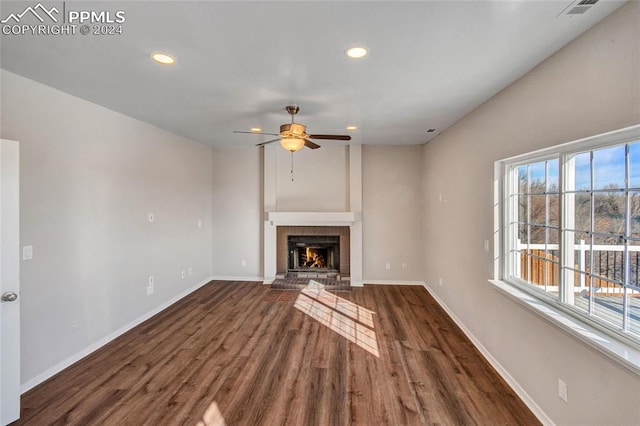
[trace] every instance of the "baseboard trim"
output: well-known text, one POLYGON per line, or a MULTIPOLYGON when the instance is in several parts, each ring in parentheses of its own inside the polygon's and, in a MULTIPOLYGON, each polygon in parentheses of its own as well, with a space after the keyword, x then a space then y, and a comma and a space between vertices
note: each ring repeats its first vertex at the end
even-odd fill
POLYGON ((21 393, 24 393, 75 363, 113 340, 128 331, 162 311, 216 278, 211 277, 200 282, 155 308, 132 321, 94 343, 62 361, 40 374, 21 385, 21 393))
POLYGON ((426 286, 426 283, 422 281, 417 281, 395 280, 368 280, 366 279, 362 281, 366 285, 400 285, 405 286, 403 285, 416 286, 426 286))
POLYGON ((435 292, 430 289, 428 285, 424 282, 423 286, 426 290, 445 311, 469 339, 491 365, 541 422, 545 425, 554 425, 554 423, 534 400, 509 373, 493 356, 464 324, 443 301, 435 292))
POLYGON ((251 276, 214 276, 210 279, 214 280, 223 281, 236 281, 257 282, 263 282, 265 278, 261 277, 251 276))

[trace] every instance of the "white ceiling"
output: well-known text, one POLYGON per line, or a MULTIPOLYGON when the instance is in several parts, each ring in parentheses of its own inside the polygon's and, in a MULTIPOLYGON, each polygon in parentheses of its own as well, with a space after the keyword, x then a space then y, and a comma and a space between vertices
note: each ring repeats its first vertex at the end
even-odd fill
MULTIPOLYGON (((66 10, 123 10, 126 14, 122 35, 85 35, 61 36, 1 35, 0 67, 211 146, 250 146, 263 140, 263 136, 233 134, 232 130, 246 130, 255 125, 276 133, 280 124, 290 121, 283 107, 292 102, 302 107, 296 121, 307 125, 309 133, 345 133, 346 125, 358 125, 354 140, 367 144, 424 144, 623 4, 623 1, 600 1, 583 15, 568 15, 562 12, 577 1, 558 1, 292 2, 188 2, 184 1, 124 2, 65 2, 66 10), (150 53, 157 50, 174 54, 178 63, 168 68, 151 61, 150 53), (371 52, 362 60, 347 59, 343 50, 353 44, 364 44, 371 52)), ((36 3, 32 2, 2 2, 0 12, 2 18, 36 3)), ((62 2, 43 2, 47 5, 62 6, 62 2)))

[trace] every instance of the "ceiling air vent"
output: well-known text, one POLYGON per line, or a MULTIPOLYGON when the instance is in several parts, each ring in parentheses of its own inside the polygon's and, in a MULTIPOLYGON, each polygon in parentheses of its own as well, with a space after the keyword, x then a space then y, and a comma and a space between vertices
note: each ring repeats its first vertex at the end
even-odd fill
POLYGON ((582 0, 578 2, 577 2, 576 6, 573 7, 567 11, 567 15, 572 15, 583 14, 599 1, 600 0, 582 0))

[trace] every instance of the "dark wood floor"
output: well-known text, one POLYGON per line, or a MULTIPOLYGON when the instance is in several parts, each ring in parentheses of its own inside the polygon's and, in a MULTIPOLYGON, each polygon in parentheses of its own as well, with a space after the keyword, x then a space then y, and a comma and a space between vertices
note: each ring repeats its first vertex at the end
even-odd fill
POLYGON ((371 311, 380 357, 355 344, 294 307, 299 291, 274 290, 257 283, 233 282, 212 282, 54 377, 23 395, 21 425, 73 424, 82 425, 196 425, 209 409, 208 417, 218 410, 228 425, 328 425, 509 424, 529 425, 540 423, 481 356, 468 340, 422 287, 369 286, 335 294, 371 311))

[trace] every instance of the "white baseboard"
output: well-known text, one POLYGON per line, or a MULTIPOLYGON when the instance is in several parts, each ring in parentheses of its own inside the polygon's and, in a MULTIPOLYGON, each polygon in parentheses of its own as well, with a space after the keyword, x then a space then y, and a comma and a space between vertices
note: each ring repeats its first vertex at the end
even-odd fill
POLYGON ((264 281, 264 277, 248 276, 214 276, 210 279, 214 280, 223 281, 243 281, 256 282, 260 282, 264 281))
POLYGON ((542 424, 551 426, 555 424, 531 397, 509 373, 493 356, 461 321, 439 297, 436 293, 432 291, 426 283, 422 284, 426 290, 444 310, 469 339, 491 365, 534 414, 542 424))
POLYGON ((370 280, 366 279, 362 282, 366 285, 411 285, 426 286, 426 283, 424 281, 420 281, 386 280, 370 280))
POLYGON ((139 317, 94 343, 55 365, 44 372, 22 384, 20 393, 24 393, 75 363, 126 332, 167 308, 181 299, 213 280, 215 278, 207 278, 164 303, 139 317))

